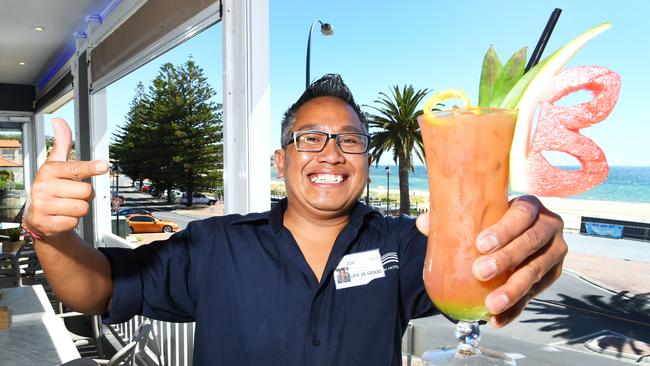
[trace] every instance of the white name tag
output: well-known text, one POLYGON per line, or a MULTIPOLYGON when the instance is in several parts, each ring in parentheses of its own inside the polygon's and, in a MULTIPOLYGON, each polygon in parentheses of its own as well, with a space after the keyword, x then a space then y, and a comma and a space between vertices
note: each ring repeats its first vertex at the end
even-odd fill
POLYGON ((385 277, 384 268, 378 248, 373 250, 351 254, 344 256, 333 273, 336 289, 340 289, 364 285, 372 281, 373 279, 385 277))

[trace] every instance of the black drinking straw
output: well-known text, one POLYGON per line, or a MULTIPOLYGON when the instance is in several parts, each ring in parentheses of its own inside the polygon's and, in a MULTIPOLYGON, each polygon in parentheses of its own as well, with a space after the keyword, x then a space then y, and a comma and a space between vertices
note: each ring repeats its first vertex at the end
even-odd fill
POLYGON ((549 39, 552 32, 562 11, 560 8, 555 8, 551 15, 541 36, 525 69, 525 72, 528 72, 528 70, 536 65, 540 60, 543 52, 549 39))

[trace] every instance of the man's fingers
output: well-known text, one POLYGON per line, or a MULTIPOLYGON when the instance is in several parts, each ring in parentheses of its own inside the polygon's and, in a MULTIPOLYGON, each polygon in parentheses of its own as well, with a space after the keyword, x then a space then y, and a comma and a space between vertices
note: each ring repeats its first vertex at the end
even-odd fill
POLYGON ((39 212, 30 212, 26 219, 27 225, 31 230, 36 232, 40 235, 45 237, 58 234, 62 232, 74 230, 77 226, 79 222, 79 217, 63 216, 52 216, 43 214, 39 212))
POLYGON ((73 181, 69 180, 65 180, 61 179, 54 183, 49 183, 57 186, 54 192, 55 196, 59 198, 77 199, 87 201, 89 201, 94 198, 94 190, 91 184, 86 182, 73 181))
POLYGON ((476 260, 473 265, 472 270, 476 278, 482 280, 488 280, 504 272, 517 267, 529 257, 536 254, 539 250, 550 242, 554 238, 555 232, 547 229, 544 225, 536 225, 525 231, 507 245, 487 255, 481 257, 476 260))
POLYGON ((489 253, 499 248, 515 239, 533 224, 536 219, 537 219, 541 203, 535 196, 523 196, 515 199, 511 202, 510 207, 499 222, 483 230, 477 237, 476 242, 476 246, 479 251, 483 253, 489 253))
POLYGON ((53 215, 66 216, 75 218, 79 218, 84 216, 88 214, 89 208, 89 203, 85 201, 81 200, 73 199, 57 199, 51 201, 43 210, 44 214, 53 215))
POLYGON ((490 322, 495 328, 500 328, 506 325, 519 316, 531 300, 540 294, 547 288, 561 275, 562 263, 559 263, 550 271, 537 283, 533 285, 529 291, 523 296, 512 306, 503 312, 495 315, 490 318, 490 322))
POLYGON ((72 145, 72 134, 70 129, 65 120, 58 118, 52 118, 52 125, 54 132, 54 144, 52 148, 49 156, 47 161, 66 161, 72 145))
POLYGON ((506 283, 489 294, 486 298, 485 305, 492 314, 498 314, 508 309, 531 292, 533 296, 540 292, 561 275, 561 271, 563 259, 566 253, 566 246, 558 245, 547 245, 535 256, 517 268, 514 273, 510 276, 506 283))
POLYGON ((52 176, 57 178, 64 179, 80 180, 103 174, 107 172, 109 167, 107 162, 102 160, 86 161, 72 160, 74 161, 49 161, 41 168, 46 172, 52 176))

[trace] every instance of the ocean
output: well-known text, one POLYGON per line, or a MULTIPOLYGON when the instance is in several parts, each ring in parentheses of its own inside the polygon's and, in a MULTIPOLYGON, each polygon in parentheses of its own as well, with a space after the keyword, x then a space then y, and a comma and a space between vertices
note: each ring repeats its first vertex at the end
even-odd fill
MULTIPOLYGON (((593 189, 582 194, 570 197, 574 199, 588 200, 611 201, 643 203, 650 203, 650 167, 638 167, 612 166, 609 171, 609 175, 606 181, 593 189)), ((421 165, 415 167, 415 171, 410 173, 409 180, 409 186, 411 190, 424 191, 428 191, 428 181, 425 167, 421 165)), ((381 165, 377 166, 373 165, 370 171, 371 182, 370 189, 386 189, 387 183, 386 165, 381 165)), ((398 192, 399 188, 396 164, 390 167, 390 186, 391 194, 398 192)), ((276 179, 277 173, 274 167, 272 170, 272 179, 276 179)), ((578 167, 562 167, 568 169, 575 169, 578 167)))

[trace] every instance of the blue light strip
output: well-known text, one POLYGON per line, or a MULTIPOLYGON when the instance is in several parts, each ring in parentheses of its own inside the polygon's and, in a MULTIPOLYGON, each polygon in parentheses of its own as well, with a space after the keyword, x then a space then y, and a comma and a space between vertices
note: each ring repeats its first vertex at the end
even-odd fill
POLYGON ((67 49, 63 57, 57 62, 51 70, 43 79, 39 84, 39 89, 42 89, 54 76, 58 71, 73 55, 75 51, 75 47, 74 46, 67 49))
MULTIPOLYGON (((75 53, 76 47, 73 42, 73 46, 65 50, 63 57, 57 62, 43 78, 40 82, 37 88, 42 89, 50 81, 59 70, 70 58, 75 53)), ((100 23, 118 6, 121 0, 114 0, 103 10, 98 15, 88 16, 85 18, 92 17, 99 17, 100 23)))
POLYGON ((113 0, 101 13, 100 11, 100 15, 104 20, 117 6, 122 1, 120 0, 113 0))

